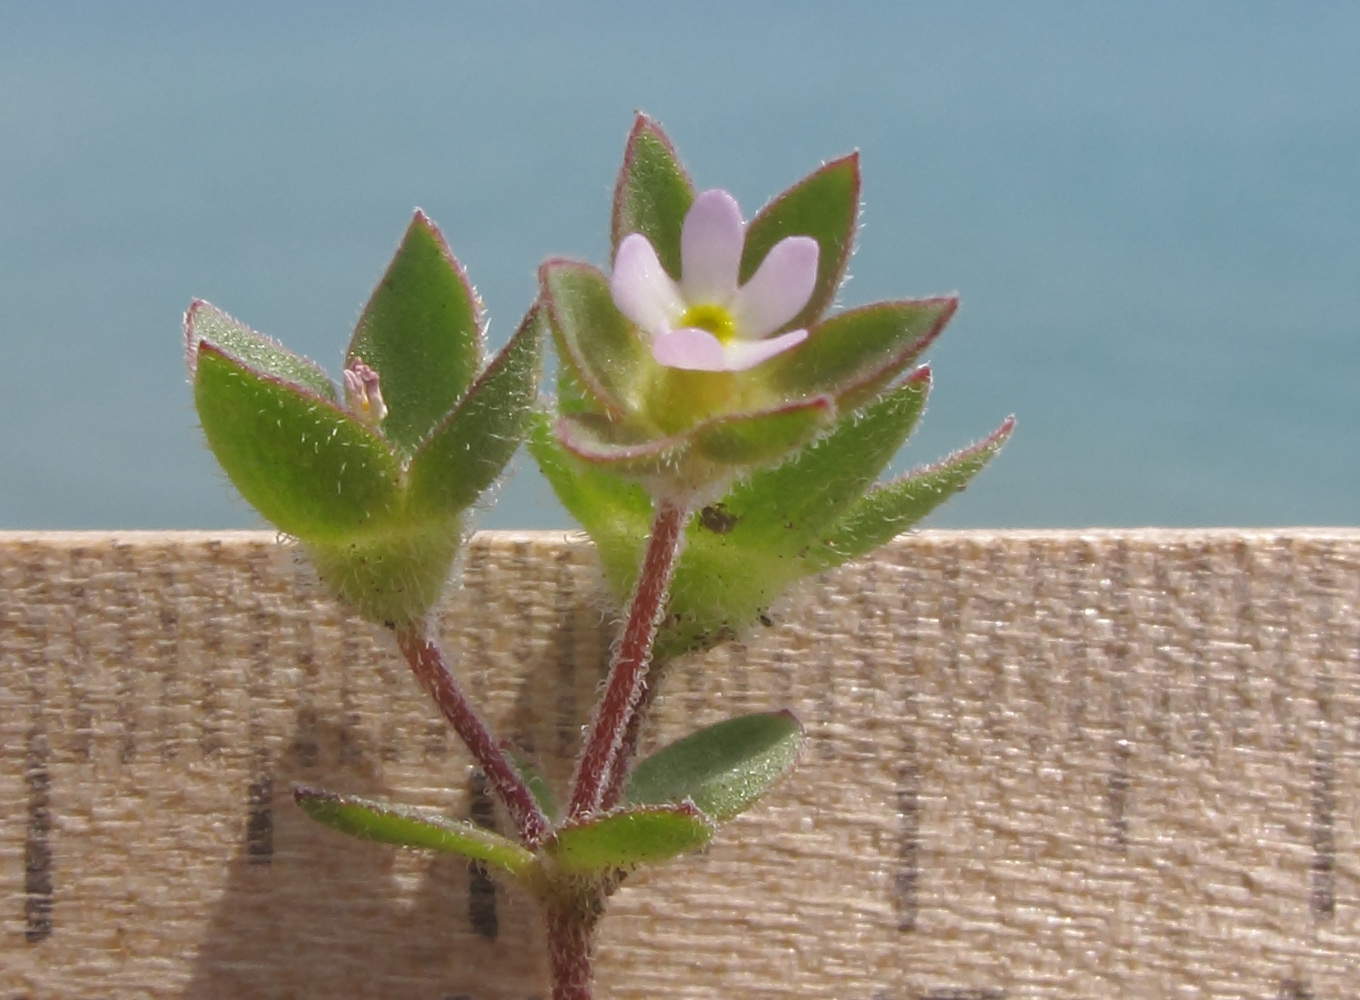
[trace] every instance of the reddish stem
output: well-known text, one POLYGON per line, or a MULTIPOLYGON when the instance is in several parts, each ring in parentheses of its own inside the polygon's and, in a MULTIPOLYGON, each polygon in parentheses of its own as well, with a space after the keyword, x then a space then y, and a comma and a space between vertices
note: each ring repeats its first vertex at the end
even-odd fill
POLYGON ((685 504, 659 499, 649 542, 630 604, 628 621, 613 657, 605 692, 599 703, 575 774, 569 815, 576 820, 599 811, 630 722, 643 691, 657 627, 664 608, 689 511, 685 504))
POLYGON ((536 800, 456 681, 438 644, 429 637, 426 625, 422 621, 397 632, 398 645, 417 678, 466 746, 505 806, 524 844, 531 849, 536 848, 547 836, 549 825, 536 800))
POLYGON ((592 1000, 593 984, 593 947, 595 927, 603 907, 603 900, 593 893, 588 897, 551 900, 546 907, 547 940, 553 1000, 592 1000))
POLYGON ((641 728, 655 695, 656 687, 661 679, 662 671, 657 668, 666 666, 664 661, 659 665, 653 662, 644 681, 636 705, 630 715, 601 800, 601 809, 607 811, 615 807, 621 798, 633 760, 638 750, 641 728))

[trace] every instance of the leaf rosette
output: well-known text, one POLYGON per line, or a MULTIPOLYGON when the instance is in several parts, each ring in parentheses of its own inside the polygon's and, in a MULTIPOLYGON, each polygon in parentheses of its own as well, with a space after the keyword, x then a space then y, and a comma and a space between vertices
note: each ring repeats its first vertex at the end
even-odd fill
POLYGON ((830 162, 773 200, 742 228, 739 258, 732 262, 729 212, 726 264, 698 257, 698 246, 721 258, 724 241, 693 237, 695 207, 713 216, 713 192, 697 193, 669 141, 652 120, 640 115, 630 136, 615 192, 612 229, 615 269, 613 277, 585 264, 552 260, 542 270, 542 297, 560 357, 556 417, 538 417, 529 446, 560 499, 596 542, 608 580, 620 600, 632 590, 656 495, 687 494, 701 509, 687 530, 657 648, 660 659, 728 640, 759 621, 792 583, 866 553, 909 528, 969 482, 1001 448, 1012 430, 1010 418, 979 443, 886 483, 876 481, 918 422, 931 388, 930 369, 918 362, 958 308, 956 295, 882 302, 825 315, 844 276, 856 227, 861 178, 856 154, 830 162), (758 284, 765 268, 767 285, 807 295, 797 310, 787 303, 762 339, 742 341, 722 326, 753 311, 736 296, 758 284), (782 280, 768 279, 770 258, 791 239, 814 244, 816 267, 795 275, 785 248, 782 280), (620 264, 625 274, 645 273, 665 293, 674 284, 680 307, 659 293, 638 307, 631 287, 618 294, 620 264), (715 287, 728 297, 711 333, 722 353, 682 321, 704 321, 702 293, 715 287), (653 252, 638 266, 639 234, 653 252), (684 281, 696 261, 699 280, 687 289, 684 281), (747 366, 739 353, 769 351, 747 366))
POLYGON ((203 301, 193 302, 185 318, 187 360, 198 415, 210 448, 241 495, 282 532, 298 538, 327 587, 370 620, 400 628, 424 616, 440 596, 461 545, 467 511, 500 474, 522 438, 537 389, 544 324, 538 309, 532 309, 506 347, 489 362, 485 354, 483 309, 463 271, 430 219, 417 212, 384 276, 365 307, 347 351, 342 393, 321 368, 203 301))
POLYGON ((775 464, 824 433, 842 413, 852 411, 900 380, 947 323, 958 303, 954 296, 884 303, 823 317, 845 275, 857 221, 861 174, 856 153, 830 162, 775 198, 747 224, 730 195, 720 190, 697 192, 667 139, 651 120, 640 115, 628 143, 614 198, 612 235, 614 263, 612 276, 580 262, 552 260, 541 269, 541 297, 560 353, 558 416, 553 430, 559 442, 574 457, 641 481, 652 494, 715 500, 728 483, 758 467, 775 464))

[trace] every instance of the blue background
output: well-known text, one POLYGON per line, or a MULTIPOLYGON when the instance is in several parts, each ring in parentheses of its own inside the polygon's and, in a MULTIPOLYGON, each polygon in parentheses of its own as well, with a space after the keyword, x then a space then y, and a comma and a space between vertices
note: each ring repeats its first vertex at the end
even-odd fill
MULTIPOLYGON (((960 290, 964 307, 930 356, 937 375, 931 410, 897 467, 927 461, 985 434, 1011 411, 1021 420, 1015 439, 991 469, 932 524, 1014 526, 1360 523, 1360 4, 1240 3, 781 3, 209 4, 0 2, 0 528, 243 527, 260 523, 225 483, 199 438, 182 367, 179 317, 192 296, 203 297, 336 371, 349 331, 417 204, 437 220, 487 301, 498 346, 534 296, 536 263, 553 253, 605 262, 610 191, 634 108, 646 109, 667 127, 700 186, 726 186, 752 215, 764 200, 829 158, 859 147, 865 172, 863 229, 842 304, 960 290)), ((483 527, 555 527, 568 523, 525 457, 483 527)))

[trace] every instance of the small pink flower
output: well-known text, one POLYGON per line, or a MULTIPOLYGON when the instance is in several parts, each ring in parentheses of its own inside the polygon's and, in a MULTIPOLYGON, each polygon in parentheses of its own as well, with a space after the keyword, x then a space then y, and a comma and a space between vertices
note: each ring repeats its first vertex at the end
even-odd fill
POLYGON ((344 385, 346 400, 350 410, 362 421, 372 427, 376 427, 387 416, 388 410, 382 397, 379 373, 356 357, 343 372, 344 385))
POLYGON ((818 241, 806 236, 787 237, 774 245, 747 284, 739 286, 739 271, 746 229, 736 198, 722 189, 712 189, 699 194, 685 217, 681 237, 682 279, 677 283, 665 271, 651 242, 638 232, 622 240, 615 259, 610 291, 618 310, 650 337, 653 356, 659 364, 672 368, 714 372, 747 370, 803 342, 809 334, 805 328, 770 336, 800 313, 811 297, 816 282, 819 251, 818 241))

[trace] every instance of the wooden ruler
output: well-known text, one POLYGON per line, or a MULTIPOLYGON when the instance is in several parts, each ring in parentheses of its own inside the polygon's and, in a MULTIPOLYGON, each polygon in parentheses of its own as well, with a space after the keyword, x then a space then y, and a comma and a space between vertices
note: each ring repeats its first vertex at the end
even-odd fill
MULTIPOLYGON (((669 680, 653 742, 732 714, 790 705, 809 726, 810 744, 797 774, 751 814, 725 827, 708 853, 633 879, 615 896, 600 947, 601 996, 981 1000, 1032 998, 1353 998, 1360 986, 1360 531, 923 533, 807 585, 774 612, 774 626, 681 667, 669 680)), ((531 901, 456 862, 349 840, 309 823, 288 798, 298 780, 499 822, 483 787, 383 636, 344 617, 286 551, 265 534, 0 534, 0 1000, 135 998, 381 998, 521 1000, 545 995, 540 934, 531 901)), ((484 534, 472 543, 462 589, 449 597, 442 627, 468 685, 491 718, 563 782, 612 637, 589 547, 559 535, 484 534)))

